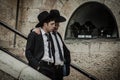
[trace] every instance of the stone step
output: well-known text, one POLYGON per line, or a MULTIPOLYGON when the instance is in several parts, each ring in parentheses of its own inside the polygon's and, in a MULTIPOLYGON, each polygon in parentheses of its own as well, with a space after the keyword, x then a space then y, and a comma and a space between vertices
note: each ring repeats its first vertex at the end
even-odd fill
POLYGON ((27 62, 27 60, 25 56, 25 49, 23 48, 13 48, 12 42, 10 41, 0 40, 0 47, 7 49, 8 51, 12 53, 17 57, 18 57, 27 62))
POLYGON ((26 62, 28 62, 25 56, 25 49, 23 48, 6 48, 9 52, 13 53, 15 56, 25 61, 26 62))
POLYGON ((0 71, 0 80, 18 80, 16 79, 10 75, 5 72, 1 70, 0 71))
POLYGON ((0 50, 0 71, 2 71, 4 71, 2 72, 0 73, 3 73, 4 72, 4 74, 6 74, 6 73, 12 77, 9 77, 9 79, 7 78, 8 79, 4 79, 4 76, 1 75, 0 78, 0 80, 16 80, 16 79, 19 80, 50 80, 50 79, 37 71, 26 64, 9 55, 5 52, 0 50), (3 79, 2 78, 3 76, 3 79))

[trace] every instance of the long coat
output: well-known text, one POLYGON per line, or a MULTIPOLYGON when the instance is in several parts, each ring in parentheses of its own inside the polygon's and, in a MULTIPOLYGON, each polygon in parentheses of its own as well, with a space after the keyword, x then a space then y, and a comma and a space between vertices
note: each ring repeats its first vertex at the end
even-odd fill
MULTIPOLYGON (((36 69, 37 69, 38 65, 39 67, 39 62, 43 56, 44 54, 44 43, 43 39, 42 34, 38 34, 34 32, 30 32, 30 34, 28 36, 26 47, 26 52, 25 50, 26 57, 28 60, 30 66, 36 69)), ((58 34, 60 37, 63 43, 64 54, 66 67, 67 74, 65 75, 69 75, 70 71, 70 63, 71 61, 70 56, 70 52, 66 46, 65 45, 59 33, 58 34)), ((51 36, 52 48, 52 52, 54 56, 55 51, 52 38, 51 36)))

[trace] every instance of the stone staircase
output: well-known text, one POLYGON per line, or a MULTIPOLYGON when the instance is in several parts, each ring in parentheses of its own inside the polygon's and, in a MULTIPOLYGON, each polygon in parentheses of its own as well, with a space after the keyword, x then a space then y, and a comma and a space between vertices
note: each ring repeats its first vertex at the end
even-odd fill
POLYGON ((10 55, 6 53, 6 50, 5 52, 2 48, 0 51, 0 80, 50 80, 50 79, 37 71, 32 68, 26 64, 22 62, 10 55))
POLYGON ((0 80, 18 80, 16 79, 10 75, 6 73, 5 72, 0 70, 0 80))
MULTIPOLYGON (((15 46, 15 49, 10 41, 8 41, 0 40, 0 47, 1 47, 12 53, 13 53, 14 56, 18 58, 24 60, 22 61, 28 62, 25 56, 25 48, 16 48, 15 46)), ((71 72, 69 76, 65 77, 64 76, 64 80, 75 80, 73 79, 78 80, 82 80, 82 79, 86 80, 90 80, 90 79, 86 77, 82 74, 81 74, 77 71, 71 68, 71 72)), ((15 78, 11 76, 7 73, 5 73, 5 72, 0 70, 0 77, 1 75, 5 75, 7 76, 2 76, 3 79, 1 80, 8 80, 9 77, 9 80, 17 80, 15 78)), ((0 65, 1 65, 1 64, 0 63, 0 65)))
POLYGON ((1 47, 7 50, 12 53, 13 53, 13 55, 20 59, 21 59, 26 62, 28 62, 25 56, 25 49, 23 48, 17 48, 15 47, 14 49, 12 42, 8 41, 0 40, 0 47, 1 47))
POLYGON ((19 58, 28 63, 28 62, 25 56, 25 49, 21 48, 6 48, 9 52, 13 53, 17 58, 19 58))
POLYGON ((23 48, 14 48, 11 43, 12 42, 8 41, 0 40, 0 47, 1 47, 6 50, 12 53, 13 53, 14 57, 11 56, 3 51, 1 49, 0 52, 0 80, 51 80, 49 79, 45 76, 41 74, 37 71, 30 67, 26 64, 25 64, 20 61, 16 59, 17 58, 20 59, 22 59, 22 61, 27 62, 27 60, 25 56, 25 49, 23 48), (15 59, 14 56, 15 57, 17 57, 15 59))

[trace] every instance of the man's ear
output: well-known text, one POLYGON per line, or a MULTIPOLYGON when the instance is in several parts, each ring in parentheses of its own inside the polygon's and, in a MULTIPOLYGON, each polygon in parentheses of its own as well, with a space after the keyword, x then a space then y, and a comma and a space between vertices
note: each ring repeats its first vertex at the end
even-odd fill
POLYGON ((47 26, 49 24, 47 23, 43 23, 44 26, 47 26))
POLYGON ((41 32, 40 33, 40 28, 34 28, 32 31, 39 35, 41 32))

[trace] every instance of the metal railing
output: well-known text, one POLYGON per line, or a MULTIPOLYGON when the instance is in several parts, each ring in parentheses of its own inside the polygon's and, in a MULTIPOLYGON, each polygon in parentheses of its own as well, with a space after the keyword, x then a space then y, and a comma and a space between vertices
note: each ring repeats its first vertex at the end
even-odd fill
MULTIPOLYGON (((76 65, 72 63, 71 64, 70 66, 74 69, 81 73, 87 77, 92 80, 100 80, 98 79, 94 76, 82 69, 76 65)), ((19 31, 13 28, 9 25, 2 21, 0 21, 0 25, 6 28, 15 33, 21 37, 27 40, 27 36, 22 33, 19 31)), ((13 55, 13 54, 1 47, 0 46, 0 50, 4 51, 5 52, 19 60, 26 64, 28 64, 26 62, 19 58, 13 55)))
POLYGON ((25 39, 27 39, 27 36, 19 31, 13 28, 11 28, 13 27, 0 20, 0 25, 1 25, 13 32, 25 39))
POLYGON ((94 80, 100 80, 98 79, 97 78, 86 71, 82 69, 78 66, 73 63, 71 63, 71 67, 81 73, 89 78, 89 79, 94 80))

